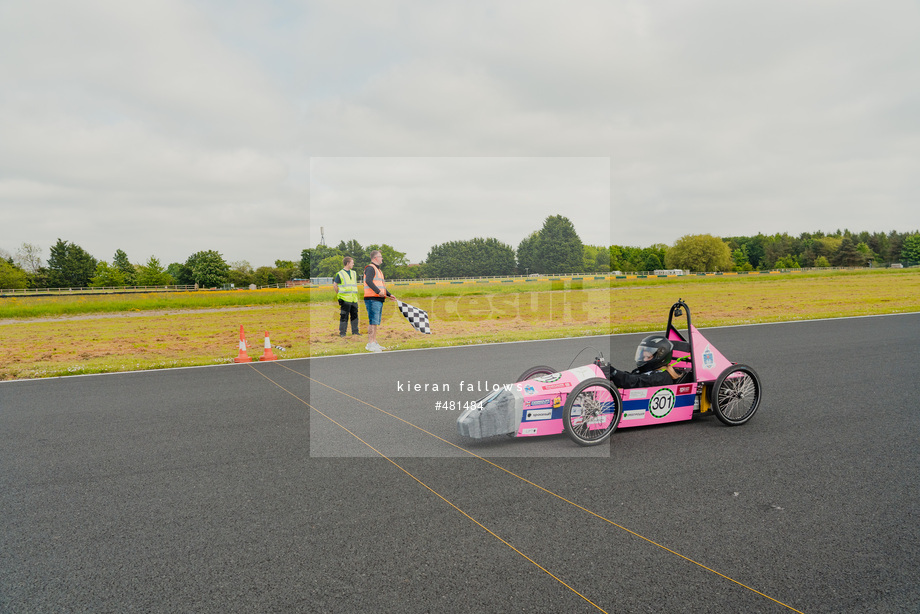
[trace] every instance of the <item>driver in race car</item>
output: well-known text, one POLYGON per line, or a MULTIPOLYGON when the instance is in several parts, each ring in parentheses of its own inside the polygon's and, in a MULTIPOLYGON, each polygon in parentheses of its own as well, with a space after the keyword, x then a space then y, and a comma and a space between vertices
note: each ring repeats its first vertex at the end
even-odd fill
POLYGON ((665 337, 661 335, 650 335, 643 339, 637 348, 635 358, 637 368, 628 373, 615 369, 611 364, 600 367, 617 388, 623 389, 628 388, 664 386, 672 384, 684 376, 686 371, 678 372, 671 362, 673 350, 673 344, 665 337))

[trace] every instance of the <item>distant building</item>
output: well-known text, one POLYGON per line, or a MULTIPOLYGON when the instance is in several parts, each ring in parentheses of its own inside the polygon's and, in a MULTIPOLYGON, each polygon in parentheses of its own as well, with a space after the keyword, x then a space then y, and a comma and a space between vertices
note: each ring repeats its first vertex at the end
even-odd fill
POLYGON ((671 269, 669 270, 657 270, 653 271, 653 275, 673 275, 675 276, 684 275, 684 271, 679 269, 671 269))
POLYGON ((307 279, 293 279, 285 282, 285 287, 290 288, 295 287, 299 287, 308 286, 311 284, 311 280, 307 279))

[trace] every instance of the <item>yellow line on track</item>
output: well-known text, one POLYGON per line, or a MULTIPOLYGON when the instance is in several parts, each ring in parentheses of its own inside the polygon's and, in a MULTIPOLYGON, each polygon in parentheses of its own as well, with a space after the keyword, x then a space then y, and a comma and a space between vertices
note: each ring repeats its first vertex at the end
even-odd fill
MULTIPOLYGON (((343 425, 316 408, 257 369, 251 364, 251 368, 277 387, 282 390, 348 433, 377 454, 396 467, 451 507, 509 548, 555 580, 570 591, 601 612, 608 613, 588 598, 531 558, 460 508, 420 479, 343 425)), ((286 367, 290 371, 304 375, 286 367)))
MULTIPOLYGON (((286 366, 280 363, 273 363, 278 366, 353 400, 400 421, 514 477, 625 532, 724 579, 799 614, 805 614, 800 611, 745 584, 675 551, 582 506, 491 461, 420 427, 398 416, 286 366)), ((554 578, 558 579, 496 535, 494 536, 532 562, 554 578)), ((393 461, 381 453, 352 433, 348 431, 366 445, 395 465, 393 461)), ((571 590, 599 609, 599 607, 563 582, 558 580, 571 590)), ((276 383, 281 388, 308 406, 312 407, 276 383)), ((466 516, 470 517, 445 499, 444 500, 466 516)), ((424 486, 430 488, 412 475, 406 472, 424 486)), ((330 421, 335 421, 319 412, 330 421)), ((437 496, 442 496, 432 490, 437 496)), ((260 372, 267 379, 271 380, 260 372)), ((469 518, 478 524, 474 519, 469 518)))

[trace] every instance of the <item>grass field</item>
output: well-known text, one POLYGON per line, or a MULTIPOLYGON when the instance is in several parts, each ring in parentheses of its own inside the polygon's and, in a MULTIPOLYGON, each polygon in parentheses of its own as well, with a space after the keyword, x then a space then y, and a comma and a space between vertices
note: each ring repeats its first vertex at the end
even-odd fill
MULTIPOLYGON (((579 280, 449 285, 396 285, 391 289, 399 298, 430 312, 433 335, 417 334, 396 311, 394 302, 387 302, 378 341, 388 349, 400 349, 656 330, 664 329, 668 306, 681 297, 691 306, 696 327, 920 311, 920 269, 905 269, 739 276, 627 279, 609 281, 579 280)), ((338 307, 330 290, 292 289, 226 292, 175 293, 166 295, 8 298, 0 300, 0 380, 226 363, 237 357, 239 327, 244 326, 252 359, 261 357, 265 330, 269 332, 272 345, 285 347, 274 352, 284 358, 364 352, 365 337, 338 338, 338 307)), ((364 306, 360 306, 361 332, 366 332, 364 306)))

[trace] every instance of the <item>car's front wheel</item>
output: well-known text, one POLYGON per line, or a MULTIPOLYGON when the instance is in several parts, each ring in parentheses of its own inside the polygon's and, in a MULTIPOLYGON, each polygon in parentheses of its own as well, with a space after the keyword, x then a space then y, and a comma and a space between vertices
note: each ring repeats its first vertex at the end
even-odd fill
POLYGON ((591 378, 579 383, 567 396, 563 412, 564 430, 572 440, 583 446, 595 446, 607 441, 618 425, 622 412, 622 403, 616 387, 606 378, 591 378))

